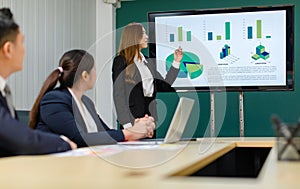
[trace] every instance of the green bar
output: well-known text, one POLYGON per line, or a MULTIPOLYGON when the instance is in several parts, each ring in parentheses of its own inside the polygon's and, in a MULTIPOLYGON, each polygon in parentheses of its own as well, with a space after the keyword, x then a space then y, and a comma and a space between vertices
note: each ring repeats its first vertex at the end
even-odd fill
POLYGON ((222 39, 221 35, 217 35, 216 38, 217 36, 217 40, 221 40, 222 39))
POLYGON ((192 39, 191 35, 191 31, 187 31, 186 35, 187 33, 187 41, 191 41, 191 37, 192 39))
POLYGON ((178 41, 183 41, 183 32, 181 31, 183 31, 182 27, 178 27, 178 41))
POLYGON ((270 36, 266 36, 267 39, 270 39, 272 37, 270 36))
POLYGON ((230 22, 225 22, 225 38, 226 40, 230 40, 230 22))
POLYGON ((257 38, 262 38, 262 20, 258 20, 256 21, 257 33, 257 38))

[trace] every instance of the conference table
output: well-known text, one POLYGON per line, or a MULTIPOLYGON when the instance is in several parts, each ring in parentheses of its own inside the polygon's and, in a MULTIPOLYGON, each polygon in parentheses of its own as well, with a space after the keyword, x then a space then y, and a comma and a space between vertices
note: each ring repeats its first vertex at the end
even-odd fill
POLYGON ((231 137, 229 138, 203 138, 196 141, 187 141, 171 144, 128 145, 120 144, 88 147, 62 153, 48 155, 28 156, 19 156, 3 158, 0 159, 0 187, 9 189, 14 188, 83 188, 141 188, 145 189, 152 188, 158 189, 209 188, 237 188, 241 189, 250 188, 299 188, 300 184, 300 161, 281 161, 277 160, 276 138, 271 138, 231 137), (255 178, 231 177, 197 176, 188 176, 219 158, 233 149, 238 147, 243 148, 250 147, 271 149, 257 177, 255 178))

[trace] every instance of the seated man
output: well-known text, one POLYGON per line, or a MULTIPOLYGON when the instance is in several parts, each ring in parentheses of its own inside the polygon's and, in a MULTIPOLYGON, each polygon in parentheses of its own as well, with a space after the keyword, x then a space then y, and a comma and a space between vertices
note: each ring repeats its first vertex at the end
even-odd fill
POLYGON ((65 151, 77 148, 76 144, 69 140, 67 137, 33 130, 19 122, 11 101, 11 94, 6 82, 7 78, 13 73, 22 69, 22 64, 25 51, 23 44, 23 35, 18 25, 14 21, 13 16, 10 10, 6 8, 2 8, 0 11, 0 157, 6 156, 21 155, 46 154, 65 151))

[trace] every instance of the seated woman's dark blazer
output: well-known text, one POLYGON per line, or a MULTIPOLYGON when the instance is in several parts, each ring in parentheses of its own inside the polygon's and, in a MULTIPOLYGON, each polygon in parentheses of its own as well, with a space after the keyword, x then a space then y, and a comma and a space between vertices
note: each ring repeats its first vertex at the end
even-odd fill
POLYGON ((87 128, 78 108, 77 105, 68 89, 57 88, 53 90, 46 93, 43 97, 40 104, 40 114, 39 121, 36 127, 36 129, 67 136, 71 140, 75 142, 79 147, 91 146, 95 145, 108 144, 112 144, 118 141, 123 141, 124 137, 123 132, 119 130, 110 129, 102 120, 97 113, 93 101, 85 95, 82 98, 82 100, 89 112, 93 118, 97 126, 98 132, 92 133, 87 133, 87 128))

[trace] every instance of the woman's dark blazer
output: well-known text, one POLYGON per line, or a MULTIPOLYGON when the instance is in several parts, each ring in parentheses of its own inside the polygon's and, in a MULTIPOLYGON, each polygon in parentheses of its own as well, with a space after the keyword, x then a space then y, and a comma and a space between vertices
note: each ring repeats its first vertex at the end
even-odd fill
POLYGON ((53 90, 46 93, 43 97, 40 104, 40 118, 36 128, 37 129, 53 133, 64 135, 76 143, 78 147, 93 146, 93 145, 110 144, 116 143, 118 141, 123 141, 124 137, 123 132, 119 130, 110 129, 102 120, 97 113, 93 101, 85 95, 82 98, 83 103, 84 103, 95 122, 99 131, 95 133, 88 133, 87 128, 78 108, 77 105, 69 91, 65 89, 58 88, 53 90))
POLYGON ((121 125, 131 122, 133 125, 135 118, 144 117, 145 114, 149 114, 157 120, 157 115, 155 98, 157 92, 176 92, 171 86, 175 80, 178 74, 179 70, 172 66, 168 72, 165 79, 161 75, 156 69, 155 65, 151 59, 147 59, 147 63, 145 63, 148 67, 152 74, 154 79, 154 91, 151 103, 149 105, 149 98, 144 97, 141 75, 138 69, 135 64, 131 64, 131 65, 135 71, 135 73, 132 79, 133 82, 129 82, 125 81, 125 70, 127 66, 125 58, 120 55, 114 58, 112 69, 113 89, 113 96, 117 114, 117 119, 121 125))

